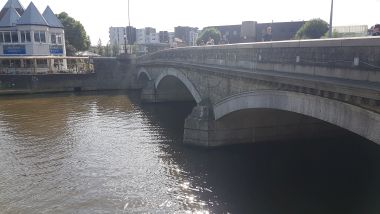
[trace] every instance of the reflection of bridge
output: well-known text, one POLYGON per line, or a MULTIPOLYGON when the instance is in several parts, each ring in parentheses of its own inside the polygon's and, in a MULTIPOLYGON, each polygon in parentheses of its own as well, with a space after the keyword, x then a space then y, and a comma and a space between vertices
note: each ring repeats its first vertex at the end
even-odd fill
POLYGON ((380 145, 380 38, 358 38, 360 39, 293 41, 184 48, 168 50, 145 56, 137 60, 136 77, 142 90, 142 99, 147 102, 185 101, 193 100, 198 104, 185 121, 184 142, 204 146, 216 146, 225 144, 267 141, 286 139, 299 139, 335 135, 339 127, 360 135, 380 145))

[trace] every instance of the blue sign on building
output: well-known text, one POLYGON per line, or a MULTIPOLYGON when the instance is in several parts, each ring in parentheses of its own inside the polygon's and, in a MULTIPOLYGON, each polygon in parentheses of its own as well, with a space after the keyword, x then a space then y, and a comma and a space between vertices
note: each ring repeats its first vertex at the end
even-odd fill
POLYGON ((50 54, 57 55, 62 55, 64 53, 63 50, 63 46, 61 45, 50 45, 50 54))
POLYGON ((3 45, 3 54, 6 55, 24 55, 26 54, 26 50, 25 45, 3 45))

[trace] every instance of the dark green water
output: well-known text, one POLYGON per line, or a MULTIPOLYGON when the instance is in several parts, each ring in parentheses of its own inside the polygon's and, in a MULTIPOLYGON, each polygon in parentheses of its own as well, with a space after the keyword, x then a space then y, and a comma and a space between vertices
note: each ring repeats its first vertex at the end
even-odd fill
POLYGON ((246 145, 207 150, 182 145, 183 121, 192 109, 192 103, 177 104, 141 105, 136 92, 109 92, 0 97, 0 213, 246 213, 269 214, 341 213, 380 214, 380 146, 356 137, 327 141, 303 142, 284 142, 246 145))

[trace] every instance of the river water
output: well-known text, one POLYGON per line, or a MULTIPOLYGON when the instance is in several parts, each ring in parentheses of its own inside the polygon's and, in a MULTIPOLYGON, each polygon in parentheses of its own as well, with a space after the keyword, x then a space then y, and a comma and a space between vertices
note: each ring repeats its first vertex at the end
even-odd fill
POLYGON ((267 143, 226 147, 208 150, 182 145, 183 121, 191 111, 194 103, 170 104, 141 104, 136 92, 116 91, 70 94, 60 94, 0 97, 0 213, 255 213, 260 214, 343 213, 380 214, 380 146, 357 137, 324 141, 267 143))

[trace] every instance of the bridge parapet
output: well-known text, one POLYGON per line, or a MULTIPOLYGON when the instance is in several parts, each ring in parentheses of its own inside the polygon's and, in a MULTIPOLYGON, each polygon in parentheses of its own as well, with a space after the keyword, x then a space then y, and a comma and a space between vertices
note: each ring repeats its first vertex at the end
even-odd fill
POLYGON ((380 82, 380 37, 365 37, 361 38, 332 39, 314 40, 301 40, 239 44, 216 46, 206 46, 171 49, 158 52, 138 58, 138 64, 143 64, 155 62, 176 62, 197 64, 212 65, 254 70, 266 70, 308 74, 316 76, 323 76, 361 81, 380 82))

